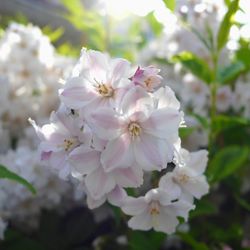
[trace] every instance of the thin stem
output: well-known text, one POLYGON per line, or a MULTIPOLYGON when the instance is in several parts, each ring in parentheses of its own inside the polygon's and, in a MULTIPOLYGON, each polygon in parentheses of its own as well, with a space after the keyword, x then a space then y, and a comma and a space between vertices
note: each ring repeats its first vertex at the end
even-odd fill
POLYGON ((214 121, 216 117, 216 110, 217 102, 216 104, 217 98, 217 79, 218 61, 218 56, 219 52, 217 52, 212 54, 213 62, 213 80, 210 85, 210 95, 211 99, 210 106, 210 124, 209 143, 209 151, 211 152, 212 147, 215 142, 215 136, 216 136, 213 130, 214 126, 214 121))

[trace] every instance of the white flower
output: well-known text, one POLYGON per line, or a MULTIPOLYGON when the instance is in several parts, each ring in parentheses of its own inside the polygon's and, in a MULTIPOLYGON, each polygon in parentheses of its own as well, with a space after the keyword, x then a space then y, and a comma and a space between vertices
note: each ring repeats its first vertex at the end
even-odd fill
POLYGON ((190 153, 184 149, 180 149, 179 155, 175 160, 176 165, 173 171, 166 173, 166 175, 161 178, 159 184, 159 188, 164 190, 170 192, 174 193, 178 198, 183 194, 186 196, 193 196, 199 200, 203 195, 207 194, 209 190, 209 186, 207 181, 205 175, 203 174, 207 165, 208 158, 207 155, 208 154, 206 150, 201 150, 196 152, 190 153))
POLYGON ((167 162, 172 161, 173 155, 173 145, 178 139, 178 129, 182 119, 182 115, 176 106, 167 106, 160 101, 156 104, 152 96, 138 85, 127 92, 120 107, 120 112, 114 110, 109 108, 101 108, 91 114, 92 119, 91 124, 95 132, 100 138, 108 140, 107 145, 101 156, 101 161, 105 170, 110 171, 116 168, 130 166, 135 162, 145 170, 159 170, 166 167, 167 162))
POLYGON ((219 87, 217 91, 216 102, 217 107, 218 111, 223 112, 228 110, 232 104, 233 100, 233 94, 231 88, 228 86, 221 86, 223 87, 219 87))
POLYGON ((123 59, 110 59, 108 55, 102 53, 97 51, 83 49, 80 59, 73 72, 73 76, 67 80, 65 87, 61 91, 60 97, 63 103, 67 106, 74 109, 79 109, 84 108, 84 112, 85 114, 95 110, 100 107, 106 106, 109 107, 116 107, 121 98, 125 92, 126 88, 130 83, 129 79, 130 75, 129 76, 130 63, 123 59))
POLYGON ((195 207, 189 203, 185 201, 174 201, 175 198, 168 193, 160 189, 152 189, 143 197, 136 198, 128 197, 125 203, 122 207, 122 209, 126 214, 134 216, 128 222, 129 227, 134 229, 145 230, 149 230, 152 228, 157 231, 164 232, 168 234, 174 233, 179 222, 176 216, 180 216, 187 220, 188 214, 189 211, 195 207))

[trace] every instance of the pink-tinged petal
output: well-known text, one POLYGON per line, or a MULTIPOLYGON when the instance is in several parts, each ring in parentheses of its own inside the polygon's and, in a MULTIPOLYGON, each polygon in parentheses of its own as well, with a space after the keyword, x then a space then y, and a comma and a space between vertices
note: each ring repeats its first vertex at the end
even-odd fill
POLYGON ((61 91, 60 96, 61 101, 68 107, 74 109, 78 109, 83 107, 95 98, 97 97, 97 93, 91 88, 87 86, 89 85, 84 84, 83 79, 77 78, 72 78, 66 85, 64 89, 61 91))
POLYGON ((200 199, 201 197, 209 192, 209 186, 205 176, 203 175, 201 176, 193 177, 191 180, 186 183, 182 185, 183 189, 194 196, 195 198, 200 199))
POLYGON ((161 177, 160 181, 159 182, 159 188, 164 190, 166 192, 171 196, 172 200, 179 198, 181 194, 181 189, 179 185, 173 180, 174 174, 172 173, 167 173, 165 176, 161 177))
POLYGON ((143 213, 138 215, 137 215, 131 218, 128 222, 128 226, 133 229, 136 230, 150 230, 152 227, 152 219, 150 214, 146 212, 143 213))
POLYGON ((133 165, 132 167, 127 168, 117 169, 113 171, 116 181, 117 184, 122 187, 138 187, 143 184, 143 173, 142 169, 137 166, 133 165))
POLYGON ((190 210, 194 209, 195 207, 194 205, 188 202, 183 200, 179 200, 179 201, 174 202, 170 205, 167 207, 166 207, 165 211, 171 212, 172 214, 176 214, 176 216, 180 216, 182 217, 187 221, 190 210))
POLYGON ((141 166, 144 170, 149 171, 156 170, 160 170, 167 167, 167 163, 171 161, 172 161, 173 154, 173 150, 166 141, 157 138, 149 135, 144 134, 140 136, 140 140, 135 141, 133 145, 133 147, 137 164, 141 166))
POLYGON ((91 50, 87 50, 82 52, 84 67, 84 68, 89 69, 84 73, 86 74, 88 73, 89 74, 88 79, 93 81, 95 80, 98 82, 106 82, 107 78, 107 72, 109 69, 109 57, 105 54, 98 51, 91 50))
POLYGON ((74 149, 69 155, 69 161, 74 168, 77 172, 83 175, 88 174, 92 172, 101 166, 100 159, 100 152, 94 150, 84 145, 83 145, 74 149))
POLYGON ((100 139, 99 137, 94 134, 93 133, 92 142, 92 147, 97 151, 103 151, 105 148, 107 144, 107 140, 100 139))
POLYGON ((151 201, 159 201, 161 205, 165 205, 164 206, 171 204, 171 199, 172 199, 168 192, 165 191, 161 189, 157 188, 156 188, 148 191, 145 196, 145 199, 148 204, 150 204, 151 201))
POLYGON ((87 176, 85 181, 86 185, 87 188, 90 194, 93 198, 94 199, 98 200, 99 199, 103 196, 111 191, 115 186, 115 182, 113 176, 104 172, 102 168, 98 168, 87 176))
POLYGON ((152 99, 145 89, 139 86, 135 86, 129 90, 123 98, 121 105, 122 111, 125 113, 131 114, 135 112, 136 111, 144 110, 145 108, 145 106, 153 106, 153 101, 152 99))
POLYGON ((199 151, 190 153, 190 161, 187 163, 189 168, 190 168, 198 175, 203 174, 205 171, 207 165, 208 157, 208 152, 205 150, 201 150, 199 151))
POLYGON ((113 204, 112 205, 120 207, 123 206, 125 199, 126 201, 127 195, 126 191, 122 188, 118 186, 117 186, 107 195, 109 203, 113 204))
POLYGON ((42 152, 41 157, 42 162, 44 160, 49 160, 50 157, 52 153, 52 151, 48 151, 50 152, 42 152))
POLYGON ((90 195, 87 195, 87 204, 89 209, 94 209, 100 207, 106 200, 106 196, 104 196, 97 200, 93 199, 90 195))
POLYGON ((125 168, 131 166, 134 160, 134 155, 133 157, 132 149, 130 146, 130 137, 126 134, 124 134, 119 137, 113 140, 108 142, 106 147, 101 156, 101 160, 103 167, 107 173, 117 168, 125 168))
POLYGON ((128 197, 125 202, 123 206, 122 207, 122 211, 127 214, 130 215, 138 215, 142 213, 147 210, 148 206, 147 202, 146 202, 144 197, 135 198, 133 197, 128 197))
POLYGON ((35 130, 36 133, 40 140, 45 140, 45 137, 42 130, 39 126, 37 126, 36 122, 30 118, 28 120, 31 125, 32 125, 35 130))
POLYGON ((180 106, 180 102, 177 99, 173 91, 167 86, 163 87, 158 90, 154 93, 154 97, 158 100, 158 105, 157 105, 159 109, 166 107, 176 109, 174 110, 179 110, 180 106))
POLYGON ((129 69, 130 67, 130 63, 126 60, 118 58, 116 59, 112 59, 111 64, 111 83, 112 81, 114 88, 119 87, 119 83, 121 78, 128 78, 129 69))
POLYGON ((164 210, 160 209, 160 212, 158 216, 156 214, 157 218, 153 219, 152 218, 153 223, 153 227, 155 231, 162 232, 169 234, 171 234, 175 232, 176 231, 176 227, 179 223, 179 222, 175 215, 171 213, 171 214, 165 212, 164 210))
POLYGON ((66 156, 65 152, 61 151, 59 152, 53 152, 50 157, 49 160, 49 165, 53 168, 57 170, 60 170, 65 167, 66 163, 66 156))
POLYGON ((181 120, 181 114, 176 110, 168 108, 165 108, 157 110, 153 111, 150 116, 147 120, 142 123, 142 126, 145 132, 153 135, 163 139, 163 138, 168 139, 171 135, 175 134, 178 135, 178 131, 181 120))
POLYGON ((104 139, 110 140, 117 137, 121 132, 121 130, 123 127, 123 123, 116 114, 115 111, 110 108, 100 108, 99 110, 91 114, 91 123, 95 133, 101 138, 104 139))

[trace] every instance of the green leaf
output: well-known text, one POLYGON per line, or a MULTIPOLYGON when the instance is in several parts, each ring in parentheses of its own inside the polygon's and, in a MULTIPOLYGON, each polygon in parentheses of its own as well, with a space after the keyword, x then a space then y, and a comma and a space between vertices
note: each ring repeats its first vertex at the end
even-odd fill
POLYGON ((52 27, 49 26, 45 26, 42 30, 45 35, 47 35, 52 43, 58 41, 60 37, 64 34, 64 29, 61 27, 58 28, 54 30, 50 28, 52 27))
POLYGON ((192 132, 196 129, 192 127, 181 127, 179 130, 179 135, 181 139, 183 139, 187 137, 192 134, 192 132))
POLYGON ((163 25, 160 22, 159 23, 155 17, 153 12, 150 12, 146 17, 146 18, 148 22, 151 27, 151 28, 156 36, 160 35, 163 29, 163 25))
POLYGON ((236 193, 234 196, 238 203, 245 209, 250 212, 250 203, 238 195, 236 193))
POLYGON ((157 233, 153 231, 145 232, 135 231, 131 231, 130 235, 129 236, 129 249, 132 250, 146 250, 144 249, 151 250, 160 249, 161 246, 163 242, 166 237, 166 234, 162 233, 157 233))
POLYGON ((217 182, 222 180, 234 173, 237 170, 244 165, 244 163, 248 160, 249 154, 249 148, 245 146, 238 146, 234 145, 236 146, 229 146, 222 149, 216 154, 209 164, 207 172, 208 176, 210 182, 217 182))
POLYGON ((176 4, 175 0, 163 0, 164 3, 166 7, 172 11, 176 10, 175 9, 176 4))
POLYGON ((222 131, 230 128, 241 127, 250 126, 250 120, 247 119, 242 117, 237 117, 221 115, 217 115, 214 120, 212 126, 213 124, 213 131, 216 133, 218 133, 222 131))
POLYGON ((218 51, 222 49, 225 45, 227 43, 230 30, 231 27, 233 23, 233 19, 234 15, 238 9, 239 4, 239 0, 234 0, 230 5, 228 11, 225 15, 219 28, 219 30, 217 36, 217 49, 218 51))
POLYGON ((1 165, 0 166, 0 180, 1 178, 3 179, 7 179, 15 181, 24 186, 28 189, 34 194, 36 193, 36 191, 34 187, 27 181, 13 172, 12 172, 5 167, 1 165))
POLYGON ((242 62, 248 70, 249 68, 250 70, 250 59, 249 61, 250 55, 250 49, 248 48, 243 48, 239 49, 236 53, 236 58, 237 60, 242 62))
POLYGON ((190 218, 192 218, 200 216, 216 214, 218 211, 217 207, 213 204, 203 199, 202 200, 198 200, 196 203, 196 208, 190 212, 190 218))
POLYGON ((191 234, 185 233, 179 233, 180 236, 183 241, 192 247, 193 250, 209 250, 209 247, 204 244, 204 243, 196 241, 196 240, 191 234))
POLYGON ((198 57, 190 52, 185 51, 177 55, 172 58, 174 62, 180 62, 183 66, 197 77, 207 83, 210 83, 212 79, 212 75, 213 75, 207 63, 202 59, 198 57))
POLYGON ((233 62, 233 63, 219 70, 218 75, 218 82, 222 83, 223 84, 227 83, 235 79, 245 70, 245 66, 243 62, 237 61, 238 62, 233 62))

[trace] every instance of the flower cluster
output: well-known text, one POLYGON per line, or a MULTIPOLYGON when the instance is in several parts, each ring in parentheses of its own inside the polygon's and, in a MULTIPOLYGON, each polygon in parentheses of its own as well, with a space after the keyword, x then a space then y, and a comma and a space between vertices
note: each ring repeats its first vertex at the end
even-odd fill
POLYGON ((39 28, 31 25, 26 26, 13 23, 7 28, 0 41, 0 82, 1 86, 0 101, 0 137, 1 141, 0 152, 0 164, 24 178, 34 186, 37 191, 36 197, 19 184, 6 180, 0 179, 0 238, 2 238, 8 221, 13 225, 20 222, 26 228, 37 225, 42 209, 63 208, 61 204, 63 200, 72 196, 72 185, 61 180, 40 162, 39 154, 36 149, 38 141, 36 135, 27 120, 29 116, 33 117, 40 121, 47 120, 51 110, 55 109, 60 100, 57 95, 59 86, 63 86, 59 82, 60 78, 66 76, 67 68, 71 67, 71 59, 65 59, 55 53, 54 48, 49 41, 48 37, 44 36, 39 28))
POLYGON ((41 159, 47 162, 51 167, 61 178, 66 179, 73 175, 85 189, 89 208, 95 208, 107 201, 113 205, 121 207, 126 214, 134 216, 129 221, 129 227, 136 229, 147 230, 151 228, 168 233, 173 233, 178 223, 178 215, 187 220, 189 210, 194 208, 193 197, 198 199, 208 192, 208 184, 203 174, 207 161, 207 151, 201 151, 192 154, 180 147, 179 129, 184 123, 184 114, 180 109, 180 105, 173 92, 168 86, 162 87, 162 77, 158 74, 159 70, 152 66, 146 67, 139 67, 134 71, 129 62, 123 59, 112 59, 108 55, 95 51, 83 49, 79 60, 74 68, 71 76, 67 79, 64 87, 59 91, 61 106, 56 112, 52 112, 50 123, 40 127, 30 119, 40 140, 41 159), (154 188, 147 192, 145 196, 131 197, 126 193, 126 188, 139 188, 144 182, 144 173, 156 174, 160 179, 158 188, 154 188), (176 167, 172 169, 167 165, 171 163, 176 167))

